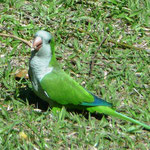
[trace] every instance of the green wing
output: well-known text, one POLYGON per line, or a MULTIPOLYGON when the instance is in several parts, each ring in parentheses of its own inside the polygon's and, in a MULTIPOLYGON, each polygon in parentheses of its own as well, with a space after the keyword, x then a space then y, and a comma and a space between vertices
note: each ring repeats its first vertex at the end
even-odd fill
POLYGON ((64 105, 68 104, 72 104, 77 105, 82 103, 83 102, 92 102, 94 101, 94 97, 89 93, 81 86, 74 80, 62 70, 60 69, 54 68, 52 72, 45 75, 41 81, 41 86, 42 88, 47 94, 51 100, 55 101, 60 104, 64 105))

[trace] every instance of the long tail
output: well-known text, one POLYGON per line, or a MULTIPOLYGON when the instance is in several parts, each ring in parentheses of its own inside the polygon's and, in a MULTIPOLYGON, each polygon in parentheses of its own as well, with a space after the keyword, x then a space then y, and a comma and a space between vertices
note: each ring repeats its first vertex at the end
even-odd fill
POLYGON ((150 126, 140 122, 141 121, 138 121, 129 117, 127 117, 127 116, 117 112, 110 107, 104 106, 97 106, 93 107, 87 107, 87 110, 92 113, 94 112, 103 113, 104 114, 113 116, 121 119, 124 120, 134 123, 143 127, 146 129, 150 130, 150 126))

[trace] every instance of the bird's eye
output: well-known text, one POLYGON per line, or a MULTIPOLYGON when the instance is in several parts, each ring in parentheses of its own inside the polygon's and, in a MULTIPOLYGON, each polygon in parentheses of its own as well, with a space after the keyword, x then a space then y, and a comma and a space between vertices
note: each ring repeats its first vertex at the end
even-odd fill
POLYGON ((50 40, 47 42, 50 43, 52 41, 50 40))

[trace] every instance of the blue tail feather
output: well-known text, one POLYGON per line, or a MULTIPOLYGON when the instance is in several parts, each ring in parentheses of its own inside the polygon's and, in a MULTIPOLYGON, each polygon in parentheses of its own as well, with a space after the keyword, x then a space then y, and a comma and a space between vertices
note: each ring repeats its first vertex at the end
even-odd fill
POLYGON ((98 97, 91 93, 94 97, 94 102, 89 103, 87 102, 82 102, 82 104, 80 105, 87 106, 107 106, 112 107, 112 104, 98 97))

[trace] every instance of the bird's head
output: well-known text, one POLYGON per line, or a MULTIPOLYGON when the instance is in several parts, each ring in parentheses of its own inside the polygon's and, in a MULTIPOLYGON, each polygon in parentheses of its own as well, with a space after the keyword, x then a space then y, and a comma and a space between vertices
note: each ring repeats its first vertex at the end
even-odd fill
POLYGON ((54 54, 54 41, 51 34, 50 33, 46 31, 41 30, 37 32, 35 33, 37 34, 35 34, 32 46, 32 49, 36 55, 41 56, 47 56, 52 55, 53 52, 54 54))

